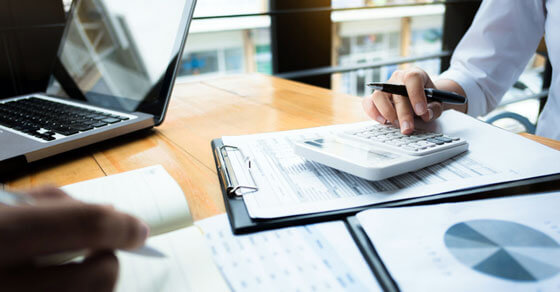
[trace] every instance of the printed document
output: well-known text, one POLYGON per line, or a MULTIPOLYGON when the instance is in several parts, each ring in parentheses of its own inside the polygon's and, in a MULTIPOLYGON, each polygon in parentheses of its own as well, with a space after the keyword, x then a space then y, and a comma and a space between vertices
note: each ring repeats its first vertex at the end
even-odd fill
POLYGON ((357 292, 368 291, 382 291, 352 238, 344 223, 340 221, 280 229, 239 236, 233 235, 226 215, 220 215, 195 223, 204 231, 206 240, 210 246, 214 260, 234 291, 254 292, 269 291, 353 291, 357 292))
POLYGON ((401 291, 558 291, 560 284, 560 218, 557 213, 560 202, 560 191, 533 195, 460 203, 386 209, 373 209, 359 213, 357 217, 380 257, 401 291))
POLYGON ((419 197, 484 185, 552 174, 560 172, 560 152, 515 134, 497 128, 481 121, 455 111, 447 111, 436 121, 424 127, 429 130, 463 138, 469 142, 469 151, 454 158, 421 170, 380 181, 371 182, 304 159, 295 154, 293 148, 294 143, 306 139, 316 138, 351 127, 375 122, 370 122, 246 136, 223 137, 224 144, 239 147, 243 155, 230 155, 235 173, 241 185, 258 185, 258 191, 245 191, 243 197, 251 218, 273 218, 328 211, 375 204, 414 197, 419 197), (251 172, 247 171, 248 166, 244 156, 251 160, 251 172))

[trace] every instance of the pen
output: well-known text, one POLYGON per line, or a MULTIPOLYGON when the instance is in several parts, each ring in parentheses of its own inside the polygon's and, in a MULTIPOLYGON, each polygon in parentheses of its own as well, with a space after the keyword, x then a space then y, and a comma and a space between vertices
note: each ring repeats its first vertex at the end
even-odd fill
MULTIPOLYGON (((465 104, 467 101, 466 97, 464 97, 455 93, 431 88, 425 88, 424 91, 428 100, 428 102, 435 101, 443 103, 456 104, 465 104)), ((400 85, 385 83, 369 83, 368 86, 376 90, 408 97, 408 93, 406 88, 404 85, 400 85)))
MULTIPOLYGON (((0 204, 12 207, 20 206, 25 205, 34 205, 35 201, 32 197, 13 192, 9 192, 0 190, 0 204)), ((68 261, 83 255, 83 252, 71 252, 69 253, 65 253, 46 256, 38 259, 36 261, 45 265, 52 264, 57 264, 68 261)), ((150 247, 145 245, 135 250, 122 250, 125 252, 144 256, 164 258, 165 254, 152 247, 150 247)))

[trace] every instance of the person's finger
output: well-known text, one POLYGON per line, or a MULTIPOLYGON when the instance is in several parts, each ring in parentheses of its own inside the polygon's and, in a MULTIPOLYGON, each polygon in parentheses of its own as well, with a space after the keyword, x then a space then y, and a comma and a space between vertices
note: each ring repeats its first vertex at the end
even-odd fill
POLYGON ((398 120, 400 124, 401 132, 406 135, 411 135, 414 130, 414 114, 411 107, 409 99, 406 97, 398 95, 393 95, 393 98, 398 117, 398 120))
POLYGON ((0 277, 1 287, 6 291, 57 291, 61 292, 68 291, 113 291, 118 277, 118 261, 114 254, 107 252, 103 252, 87 258, 82 263, 73 263, 57 266, 45 267, 41 268, 35 267, 27 267, 14 270, 2 270, 0 277))
POLYGON ((407 72, 404 70, 395 70, 392 74, 388 81, 390 83, 392 83, 397 84, 402 83, 403 75, 407 72))
POLYGON ((382 124, 385 124, 386 120, 381 114, 378 110, 373 101, 373 95, 372 95, 365 97, 362 101, 362 105, 367 115, 371 118, 382 124))
POLYGON ((432 102, 428 104, 428 111, 427 115, 428 115, 427 119, 424 120, 426 121, 431 121, 436 119, 440 117, 443 111, 443 107, 442 103, 438 102, 432 102))
POLYGON ((419 116, 424 116, 427 112, 427 99, 424 91, 426 84, 427 80, 427 74, 419 69, 412 69, 405 73, 403 77, 403 82, 407 89, 407 92, 409 96, 410 104, 411 104, 415 114, 419 116))
POLYGON ((65 252, 84 250, 94 250, 133 249, 142 245, 149 233, 149 229, 146 224, 131 216, 100 205, 62 203, 57 206, 37 206, 22 208, 12 208, 3 210, 0 214, 0 233, 2 237, 0 244, 0 256, 4 265, 28 261, 39 256, 65 252))
POLYGON ((391 101, 392 95, 390 94, 379 91, 375 91, 372 95, 372 98, 374 105, 378 111, 383 117, 386 120, 392 123, 396 126, 398 126, 398 117, 392 102, 391 101))

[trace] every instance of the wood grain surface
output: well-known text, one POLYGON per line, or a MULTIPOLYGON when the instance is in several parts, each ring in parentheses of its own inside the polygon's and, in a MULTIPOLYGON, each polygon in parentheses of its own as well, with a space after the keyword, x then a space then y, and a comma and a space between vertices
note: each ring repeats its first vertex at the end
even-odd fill
MULTIPOLYGON (((162 164, 183 189, 195 221, 225 212, 210 145, 212 139, 228 135, 239 135, 296 129, 368 120, 362 110, 360 98, 333 92, 329 90, 259 74, 222 77, 210 80, 176 85, 166 119, 161 127, 117 138, 44 160, 34 164, 27 170, 4 182, 9 189, 23 190, 45 184, 59 186, 158 164, 162 164)), ((560 142, 531 135, 523 134, 528 138, 560 150, 560 142)))

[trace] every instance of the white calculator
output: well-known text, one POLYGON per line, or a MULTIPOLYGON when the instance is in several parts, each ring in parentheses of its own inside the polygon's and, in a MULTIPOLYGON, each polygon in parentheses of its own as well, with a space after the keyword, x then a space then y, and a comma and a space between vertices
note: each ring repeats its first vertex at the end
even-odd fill
POLYGON ((468 143, 464 139, 418 129, 410 135, 403 135, 398 128, 391 125, 374 124, 340 132, 336 135, 299 142, 295 146, 296 154, 308 159, 371 181, 381 180, 401 174, 418 170, 446 160, 468 150, 468 143))

